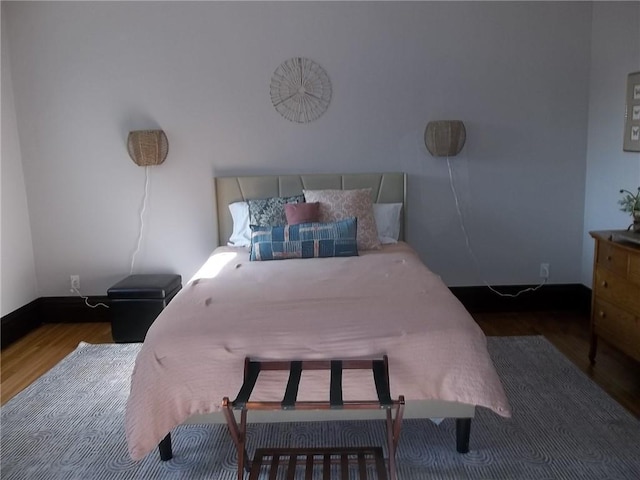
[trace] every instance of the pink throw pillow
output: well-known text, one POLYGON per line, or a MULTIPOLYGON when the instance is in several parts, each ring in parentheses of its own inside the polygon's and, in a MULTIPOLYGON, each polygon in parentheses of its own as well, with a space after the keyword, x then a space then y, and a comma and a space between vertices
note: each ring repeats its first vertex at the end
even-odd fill
POLYGON ((373 211, 372 188, 340 190, 303 190, 306 202, 320 202, 319 222, 332 222, 351 217, 357 217, 357 240, 358 250, 368 250, 381 248, 373 211))
POLYGON ((304 223, 318 222, 319 214, 319 202, 314 202, 310 203, 288 203, 284 205, 286 218, 289 225, 294 225, 304 223))

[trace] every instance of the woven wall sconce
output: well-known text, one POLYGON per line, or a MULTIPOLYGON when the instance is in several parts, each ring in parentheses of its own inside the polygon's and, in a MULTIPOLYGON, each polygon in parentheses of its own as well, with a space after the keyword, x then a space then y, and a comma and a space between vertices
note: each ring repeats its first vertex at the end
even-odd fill
POLYGON ((424 135, 425 145, 432 156, 443 157, 448 157, 457 155, 462 149, 466 140, 466 131, 462 121, 452 120, 444 120, 440 121, 428 122, 424 135))
POLYGON ((138 131, 131 131, 128 136, 127 146, 129 155, 137 165, 142 166, 158 165, 164 162, 168 153, 168 140, 165 133, 161 130, 140 130, 138 131))

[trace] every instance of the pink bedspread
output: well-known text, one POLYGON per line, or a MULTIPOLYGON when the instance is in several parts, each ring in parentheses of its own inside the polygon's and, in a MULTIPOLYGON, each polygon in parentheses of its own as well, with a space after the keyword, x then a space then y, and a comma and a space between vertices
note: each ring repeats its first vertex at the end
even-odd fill
MULTIPOLYGON (((219 247, 199 272, 167 306, 151 327, 136 361, 126 411, 126 435, 131 458, 140 459, 153 450, 169 431, 192 415, 219 411, 223 396, 235 397, 242 383, 244 357, 248 356, 265 359, 308 359, 370 357, 388 354, 392 397, 404 394, 406 401, 432 399, 460 402, 489 408, 501 416, 510 416, 509 404, 486 348, 485 336, 469 314, 438 277, 426 268, 412 248, 403 242, 375 251, 365 251, 358 257, 249 262, 247 249, 219 247)), ((344 377, 345 399, 371 399, 372 383, 361 375, 352 378, 344 377)), ((267 376, 251 398, 258 400, 280 400, 287 380, 267 376)), ((304 372, 298 399, 328 399, 328 386, 310 380, 304 372)))

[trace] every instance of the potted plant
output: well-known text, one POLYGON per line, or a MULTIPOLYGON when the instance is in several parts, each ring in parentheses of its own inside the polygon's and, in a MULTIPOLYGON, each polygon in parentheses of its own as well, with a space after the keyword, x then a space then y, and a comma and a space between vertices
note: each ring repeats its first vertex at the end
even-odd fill
POLYGON ((634 222, 628 227, 635 232, 640 232, 640 188, 639 186, 635 194, 630 191, 625 189, 621 189, 620 192, 623 196, 623 198, 617 202, 621 206, 620 210, 631 214, 634 222))

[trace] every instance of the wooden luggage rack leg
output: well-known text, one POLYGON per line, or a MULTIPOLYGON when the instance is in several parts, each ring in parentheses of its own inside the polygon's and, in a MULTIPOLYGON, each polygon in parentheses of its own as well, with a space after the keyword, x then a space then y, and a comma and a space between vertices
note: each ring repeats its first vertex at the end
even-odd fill
POLYGON ((264 458, 271 458, 272 479, 279 464, 279 457, 288 458, 288 478, 294 478, 295 468, 300 465, 305 465, 307 478, 311 478, 311 469, 317 464, 323 465, 325 478, 329 478, 328 468, 331 463, 339 463, 344 477, 349 462, 357 462, 361 478, 366 480, 365 461, 375 462, 379 480, 387 480, 382 451, 379 447, 349 448, 299 449, 258 449, 253 462, 249 458, 246 447, 247 411, 251 409, 272 410, 377 409, 384 409, 386 413, 386 425, 389 475, 392 480, 397 480, 395 454, 398 445, 404 408, 404 396, 399 396, 398 400, 392 400, 389 387, 388 359, 386 355, 382 359, 364 360, 251 361, 248 357, 245 360, 243 384, 235 400, 230 401, 228 397, 223 397, 222 408, 228 425, 229 431, 237 450, 238 460, 238 480, 243 480, 245 471, 250 472, 250 480, 257 479, 264 458), (377 393, 377 400, 352 401, 344 401, 342 393, 342 373, 344 369, 366 369, 372 371, 377 393), (289 370, 289 377, 282 402, 257 402, 249 400, 259 375, 262 370, 289 370), (310 370, 330 370, 330 401, 296 401, 301 374, 303 369, 310 370), (233 410, 240 410, 239 424, 233 410), (315 460, 313 456, 321 456, 322 460, 315 460))

